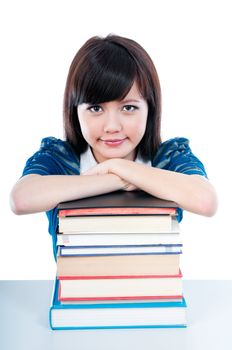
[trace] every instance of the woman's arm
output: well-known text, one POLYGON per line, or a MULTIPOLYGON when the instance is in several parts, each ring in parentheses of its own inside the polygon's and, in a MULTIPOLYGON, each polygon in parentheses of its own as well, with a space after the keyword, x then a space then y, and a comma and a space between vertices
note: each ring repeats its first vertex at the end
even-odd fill
POLYGON ((43 176, 35 174, 31 174, 23 177, 16 183, 11 192, 10 198, 10 202, 12 210, 15 214, 26 214, 47 211, 57 206, 60 202, 97 195, 110 192, 121 189, 127 189, 128 184, 118 176, 114 174, 93 175, 88 177, 80 175, 47 175, 43 176))
POLYGON ((188 175, 171 171, 151 167, 131 161, 123 159, 112 159, 99 164, 95 167, 89 170, 86 175, 113 173, 121 177, 122 179, 138 188, 147 192, 154 196, 164 199, 175 201, 181 208, 201 215, 210 216, 214 215, 217 209, 217 196, 213 187, 207 179, 202 176, 196 175, 188 175))

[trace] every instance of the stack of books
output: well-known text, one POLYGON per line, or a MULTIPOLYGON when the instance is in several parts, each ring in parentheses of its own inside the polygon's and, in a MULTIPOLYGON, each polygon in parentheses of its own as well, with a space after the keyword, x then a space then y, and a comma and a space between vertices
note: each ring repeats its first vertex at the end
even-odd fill
POLYGON ((58 207, 58 214, 59 224, 57 236, 57 273, 50 312, 50 324, 52 329, 86 329, 109 328, 143 328, 166 327, 186 327, 186 304, 183 296, 182 281, 182 275, 180 269, 180 256, 182 248, 179 225, 176 219, 177 207, 175 203, 158 199, 142 191, 136 191, 130 192, 118 191, 108 194, 62 203, 58 207))

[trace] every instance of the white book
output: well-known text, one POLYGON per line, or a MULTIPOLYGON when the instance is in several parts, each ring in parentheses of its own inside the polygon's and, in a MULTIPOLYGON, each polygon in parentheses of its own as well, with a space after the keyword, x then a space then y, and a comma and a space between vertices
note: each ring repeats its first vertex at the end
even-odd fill
POLYGON ((84 300, 93 299, 106 299, 113 298, 111 299, 140 298, 148 298, 153 296, 158 298, 163 297, 173 297, 182 296, 183 292, 182 287, 181 273, 178 274, 180 275, 168 277, 164 276, 158 277, 150 277, 116 278, 112 278, 68 279, 60 279, 59 282, 60 287, 59 296, 60 301, 65 300, 76 300, 80 299, 84 300))
POLYGON ((137 215, 139 216, 121 215, 111 216, 86 216, 80 217, 76 216, 72 217, 59 217, 59 233, 74 234, 78 233, 82 234, 99 233, 153 233, 172 232, 173 221, 177 220, 170 215, 137 215))
POLYGON ((164 233, 118 233, 112 234, 108 233, 90 234, 72 234, 74 233, 58 234, 57 237, 57 245, 72 246, 104 246, 117 245, 115 246, 124 245, 142 245, 175 244, 182 244, 180 233, 180 228, 178 223, 175 219, 172 223, 172 231, 168 233, 162 232, 164 233))

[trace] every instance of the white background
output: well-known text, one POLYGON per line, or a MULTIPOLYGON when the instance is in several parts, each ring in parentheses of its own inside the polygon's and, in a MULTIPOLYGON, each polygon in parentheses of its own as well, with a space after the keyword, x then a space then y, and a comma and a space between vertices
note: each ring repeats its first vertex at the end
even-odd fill
POLYGON ((163 115, 162 134, 163 140, 177 136, 189 137, 192 150, 204 163, 210 179, 215 186, 219 195, 220 205, 217 215, 212 218, 204 218, 187 212, 181 225, 184 250, 181 262, 184 279, 232 279, 231 228, 231 126, 230 121, 232 114, 231 102, 232 64, 231 35, 232 31, 230 1, 179 0, 141 1, 61 1, 16 1, 9 0, 1 2, 0 9, 1 61, 0 66, 1 160, 0 203, 1 222, 0 235, 0 279, 54 279, 56 267, 53 257, 51 239, 47 231, 47 220, 45 214, 15 216, 9 209, 9 194, 12 186, 20 176, 26 160, 39 148, 41 138, 48 136, 62 137, 62 99, 67 72, 74 54, 89 37, 96 35, 104 36, 111 32, 134 39, 144 47, 153 59, 160 77, 163 96, 163 115))

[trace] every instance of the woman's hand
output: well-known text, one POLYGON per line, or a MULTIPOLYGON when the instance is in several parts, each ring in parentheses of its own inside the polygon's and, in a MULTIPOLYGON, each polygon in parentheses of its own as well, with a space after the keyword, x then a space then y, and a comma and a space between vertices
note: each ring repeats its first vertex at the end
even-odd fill
POLYGON ((137 187, 131 183, 122 178, 121 178, 117 172, 117 168, 119 171, 120 167, 126 166, 126 165, 123 159, 110 159, 100 163, 88 170, 84 173, 81 175, 97 175, 114 174, 118 176, 119 176, 122 182, 122 189, 126 191, 132 191, 137 189, 137 187))
POLYGON ((115 173, 113 171, 113 166, 112 161, 115 159, 112 159, 99 163, 95 166, 86 171, 87 172, 82 173, 82 175, 103 175, 111 173, 115 173))

